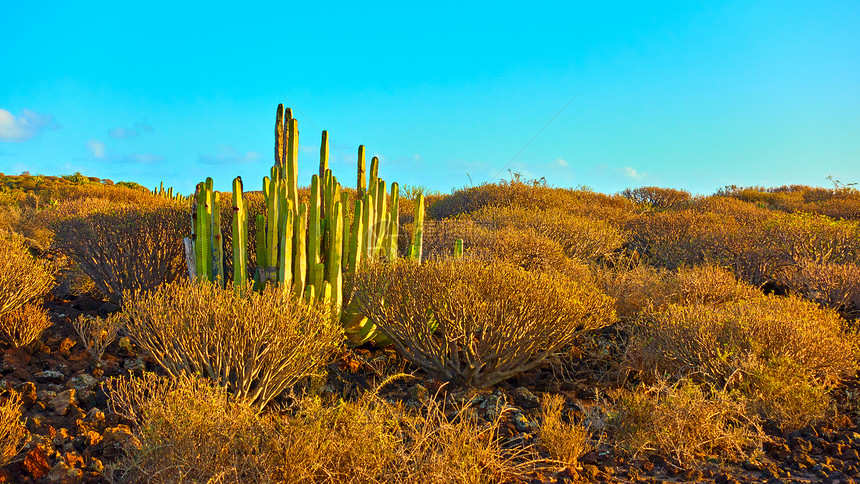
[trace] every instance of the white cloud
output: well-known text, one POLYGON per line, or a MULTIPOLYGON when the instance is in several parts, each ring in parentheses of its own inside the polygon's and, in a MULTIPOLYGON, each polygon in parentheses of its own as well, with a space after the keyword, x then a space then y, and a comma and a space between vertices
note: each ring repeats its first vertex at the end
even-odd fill
POLYGON ((256 162, 262 158, 261 153, 254 151, 249 151, 244 154, 240 154, 235 147, 228 145, 220 145, 216 147, 217 154, 199 154, 198 163, 207 164, 247 164, 256 162))
POLYGON ((105 158, 106 147, 104 143, 96 140, 91 140, 86 143, 86 147, 90 152, 94 159, 100 160, 105 158))
POLYGON ((38 135, 45 129, 57 129, 61 127, 53 118, 51 115, 38 113, 26 108, 22 109, 20 116, 15 117, 10 111, 0 108, 0 141, 16 142, 20 142, 28 140, 38 135))
POLYGON ((638 172, 634 169, 633 168, 628 166, 623 169, 624 171, 624 175, 629 178, 634 179, 639 179, 644 178, 648 174, 643 172, 638 172))
POLYGON ((560 158, 558 158, 554 160, 554 164, 555 164, 562 167, 568 167, 568 162, 562 158, 558 157, 560 158))

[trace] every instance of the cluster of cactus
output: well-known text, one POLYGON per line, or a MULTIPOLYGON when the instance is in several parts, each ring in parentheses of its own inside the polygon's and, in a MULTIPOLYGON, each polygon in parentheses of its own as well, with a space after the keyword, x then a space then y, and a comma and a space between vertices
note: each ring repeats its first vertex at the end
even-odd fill
POLYGON ((183 195, 177 192, 175 194, 172 186, 166 189, 164 187, 164 183, 160 181, 159 187, 157 187, 151 191, 152 194, 160 197, 172 199, 177 200, 189 200, 191 197, 183 195))
MULTIPOLYGON (((399 189, 397 183, 391 183, 389 192, 384 181, 378 177, 379 161, 377 157, 371 158, 369 176, 365 176, 365 147, 358 148, 358 180, 355 198, 343 188, 328 167, 328 134, 322 131, 319 172, 311 177, 309 202, 299 203, 297 179, 298 126, 290 111, 279 104, 276 117, 275 140, 275 162, 262 184, 267 214, 255 217, 256 272, 250 276, 247 269, 248 256, 247 251, 249 216, 242 191, 242 181, 237 177, 233 183, 233 284, 240 289, 252 280, 256 288, 272 283, 305 299, 325 301, 342 323, 349 339, 356 344, 372 341, 376 344, 386 344, 386 339, 363 314, 359 307, 350 300, 351 284, 360 265, 367 260, 393 260, 398 257, 399 213, 399 189)), ((192 279, 207 280, 226 286, 223 243, 220 227, 220 195, 213 191, 211 178, 197 186, 192 213, 192 238, 185 241, 189 273, 192 279)), ((424 198, 419 195, 415 202, 413 242, 408 253, 410 259, 420 261, 422 253, 424 198)))

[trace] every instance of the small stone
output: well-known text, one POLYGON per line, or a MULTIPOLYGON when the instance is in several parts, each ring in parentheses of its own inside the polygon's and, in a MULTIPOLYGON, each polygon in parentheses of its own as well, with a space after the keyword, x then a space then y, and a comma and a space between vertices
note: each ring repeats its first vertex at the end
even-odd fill
POLYGON ((76 341, 69 338, 64 338, 60 343, 58 347, 57 352, 63 355, 69 355, 70 349, 76 345, 76 341))
POLYGON ((76 395, 78 400, 80 404, 86 407, 89 406, 95 397, 96 394, 93 390, 79 390, 76 395))
POLYGON ((64 380, 64 374, 58 371, 51 370, 47 370, 35 374, 34 377, 38 382, 45 383, 58 383, 64 380))
POLYGON ((848 460, 855 461, 860 460, 860 456, 857 450, 853 448, 847 448, 843 450, 841 456, 842 460, 848 460))
POLYGON ((518 410, 513 412, 512 419, 516 430, 521 433, 533 431, 533 426, 532 422, 528 420, 523 413, 518 410))
POLYGON ((99 307, 99 311, 110 314, 111 313, 117 312, 119 309, 119 305, 118 307, 115 303, 108 301, 102 303, 99 307))
POLYGON ((35 385, 33 382, 28 381, 23 384, 21 391, 22 402, 25 407, 29 407, 35 403, 38 399, 35 385))
POLYGON ((40 479, 46 475, 51 469, 49 465, 44 451, 42 445, 37 445, 26 454, 23 461, 24 470, 31 476, 36 479, 40 479))
POLYGON ((121 424, 114 427, 105 429, 103 436, 105 446, 112 445, 119 447, 125 447, 129 446, 140 447, 140 443, 132 433, 128 426, 121 424))
POLYGON ((410 397, 419 402, 423 402, 429 398, 429 393, 427 389, 422 384, 416 384, 409 388, 409 393, 410 397))
POLYGON ((124 360, 123 366, 127 370, 133 372, 137 370, 145 370, 145 360, 141 357, 137 357, 139 358, 131 359, 131 358, 124 360))
POLYGON ((76 376, 69 380, 69 384, 77 391, 86 390, 90 390, 95 387, 98 383, 97 379, 89 375, 85 374, 81 374, 76 376))
POLYGON ((83 475, 83 470, 75 468, 70 468, 66 463, 61 460, 51 469, 46 478, 46 481, 50 483, 65 484, 76 484, 82 481, 83 475))
POLYGON ((62 446, 72 440, 69 434, 68 429, 64 428, 59 428, 56 432, 53 438, 53 445, 58 446, 62 446))
POLYGON ((514 403, 521 408, 528 409, 538 408, 540 405, 540 399, 525 387, 519 387, 514 390, 513 395, 514 403))
POLYGON ((37 392, 37 399, 39 402, 48 403, 56 397, 57 392, 50 390, 44 390, 37 392))
POLYGON ((50 405, 58 415, 63 416, 67 413, 70 405, 77 403, 74 389, 68 389, 58 394, 55 398, 51 400, 50 405))

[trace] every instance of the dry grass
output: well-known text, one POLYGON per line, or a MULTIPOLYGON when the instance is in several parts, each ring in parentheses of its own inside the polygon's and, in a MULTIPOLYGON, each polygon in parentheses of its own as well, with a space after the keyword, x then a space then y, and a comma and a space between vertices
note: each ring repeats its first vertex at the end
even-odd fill
POLYGON ((618 448, 634 456, 656 453, 671 456, 680 463, 685 464, 712 457, 739 459, 746 458, 761 446, 764 436, 757 418, 748 416, 744 404, 734 399, 726 392, 713 389, 705 390, 688 380, 682 380, 674 384, 661 382, 653 386, 641 386, 631 391, 624 391, 607 409, 606 426, 618 448))
POLYGON ((185 274, 184 255, 181 240, 188 231, 188 212, 174 201, 162 199, 142 207, 127 206, 103 210, 98 209, 61 219, 54 224, 56 233, 54 242, 57 248, 72 258, 85 274, 90 277, 101 292, 115 301, 120 301, 124 291, 151 290, 160 285, 177 280, 185 274))
POLYGON ((232 288, 224 290, 210 283, 188 284, 177 283, 158 287, 149 294, 127 293, 123 312, 110 316, 120 320, 137 343, 145 350, 172 376, 198 373, 228 388, 239 398, 261 408, 303 377, 316 372, 325 365, 343 340, 343 332, 339 325, 332 323, 328 310, 321 305, 308 305, 295 299, 291 293, 283 294, 279 288, 269 287, 261 293, 250 291, 245 295, 238 295, 232 288))
POLYGON ((123 325, 123 318, 95 318, 85 315, 81 315, 73 321, 73 325, 87 351, 96 362, 100 362, 102 356, 107 347, 116 337, 123 325))
POLYGON ((27 303, 19 307, 0 316, 0 336, 9 344, 13 347, 19 347, 27 345, 39 337, 40 334, 51 325, 47 312, 41 305, 32 303, 27 303))
POLYGON ((7 234, 0 233, 0 315, 12 311, 26 303, 43 295, 49 291, 54 282, 54 266, 46 261, 39 260, 31 256, 20 237, 7 234))
POLYGON ((109 392, 116 409, 138 421, 137 443, 126 448, 127 456, 112 468, 113 479, 118 482, 218 482, 266 483, 270 482, 349 483, 475 483, 522 482, 525 474, 535 467, 534 453, 530 449, 513 451, 503 449, 497 435, 499 421, 483 425, 465 408, 449 419, 433 401, 415 413, 389 403, 371 393, 354 402, 328 402, 316 397, 300 397, 289 412, 259 415, 254 408, 199 380, 184 379, 172 381, 149 377, 115 384, 109 392))
POLYGON ((589 430, 581 424, 564 422, 562 414, 565 400, 559 395, 545 394, 541 401, 541 412, 540 419, 541 423, 539 432, 540 440, 549 452, 551 459, 567 467, 572 467, 576 466, 580 457, 594 448, 589 441, 589 430))
POLYGON ((23 447, 27 431, 21 420, 21 400, 17 393, 12 392, 0 397, 0 466, 4 466, 10 462, 20 451, 23 447))
POLYGON ((479 387, 488 386, 535 367, 549 355, 572 342, 580 333, 614 322, 613 302, 590 283, 570 280, 560 275, 524 271, 505 263, 463 259, 414 264, 406 263, 372 265, 364 268, 357 277, 354 296, 374 323, 390 338, 399 353, 414 364, 449 381, 479 387))

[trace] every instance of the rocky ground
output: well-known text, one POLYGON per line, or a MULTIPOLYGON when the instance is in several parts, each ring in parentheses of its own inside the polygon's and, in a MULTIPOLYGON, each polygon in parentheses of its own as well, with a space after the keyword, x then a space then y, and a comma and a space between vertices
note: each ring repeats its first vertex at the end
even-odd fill
MULTIPOLYGON (((131 422, 110 411, 107 399, 99 384, 107 378, 131 371, 156 370, 152 362, 115 343, 109 347, 99 368, 79 341, 71 323, 78 315, 103 316, 117 307, 90 298, 70 296, 47 302, 53 324, 36 343, 27 348, 2 350, 0 390, 11 388, 22 393, 29 442, 15 461, 0 470, 0 482, 43 483, 103 483, 104 464, 120 455, 122 445, 134 438, 131 422)), ((713 482, 718 484, 744 482, 853 482, 860 474, 860 431, 857 416, 845 412, 833 425, 807 428, 787 434, 768 428, 770 439, 760 460, 739 462, 707 462, 688 468, 661 456, 631 460, 616 454, 606 443, 582 457, 580 468, 533 476, 533 483, 617 482, 713 482)), ((594 371, 594 360, 562 367, 548 363, 545 367, 480 393, 451 389, 416 372, 416 377, 397 380, 387 384, 380 394, 385 398, 417 406, 426 397, 441 394, 457 402, 471 401, 481 416, 492 420, 501 410, 502 436, 509 447, 535 444, 539 396, 546 391, 561 394, 574 413, 593 404, 595 387, 582 384, 577 372, 594 371), (568 372, 565 378, 559 378, 562 371, 568 372)), ((329 377, 322 390, 348 398, 373 387, 382 375, 400 369, 401 362, 390 350, 357 349, 329 367, 329 377)), ((610 349, 615 335, 611 328, 594 340, 610 349)), ((841 397, 844 402, 860 385, 851 381, 841 397)))

